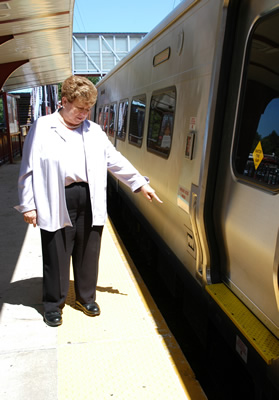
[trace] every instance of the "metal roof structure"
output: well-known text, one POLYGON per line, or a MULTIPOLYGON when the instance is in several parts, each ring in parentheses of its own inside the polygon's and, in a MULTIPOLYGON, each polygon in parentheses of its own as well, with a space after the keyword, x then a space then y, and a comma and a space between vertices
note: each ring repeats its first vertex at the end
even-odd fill
POLYGON ((72 74, 72 34, 73 22, 74 0, 0 0, 0 64, 1 71, 0 84, 0 88, 7 92, 12 90, 59 83, 72 74))

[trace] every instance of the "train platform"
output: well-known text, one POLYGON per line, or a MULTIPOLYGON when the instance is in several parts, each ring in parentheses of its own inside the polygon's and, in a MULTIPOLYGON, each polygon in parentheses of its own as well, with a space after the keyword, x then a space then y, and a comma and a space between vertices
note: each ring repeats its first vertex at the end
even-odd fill
POLYGON ((17 181, 20 160, 0 167, 0 308, 0 361, 1 375, 0 396, 1 400, 107 400, 111 399, 124 400, 183 400, 187 399, 198 400, 207 399, 194 374, 124 247, 109 219, 104 230, 101 250, 99 279, 97 290, 97 301, 101 308, 101 316, 90 318, 75 309, 73 277, 71 277, 70 288, 63 314, 63 324, 57 328, 48 327, 43 321, 43 310, 41 298, 42 276, 42 265, 39 228, 25 225, 21 215, 12 207, 17 204, 17 181))

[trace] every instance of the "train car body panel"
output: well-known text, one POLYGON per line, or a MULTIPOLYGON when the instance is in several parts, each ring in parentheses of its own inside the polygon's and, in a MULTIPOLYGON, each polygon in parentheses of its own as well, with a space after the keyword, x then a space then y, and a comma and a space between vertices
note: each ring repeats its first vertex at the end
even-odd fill
MULTIPOLYGON (((203 294, 205 286, 217 283, 225 284, 272 334, 276 343, 279 337, 279 242, 277 214, 279 182, 279 30, 279 5, 277 0, 198 0, 183 2, 98 84, 99 95, 97 109, 106 109, 117 102, 117 125, 114 143, 118 150, 131 161, 142 174, 148 176, 163 204, 150 204, 141 196, 135 195, 119 182, 113 181, 117 191, 152 228, 166 250, 176 257, 179 265, 175 273, 174 264, 164 269, 166 283, 184 278, 183 289, 191 287, 203 294), (181 265, 186 277, 181 278, 181 265)), ((223 320, 232 342, 240 344, 245 339, 237 324, 232 328, 222 313, 218 311, 218 320, 223 320)), ((279 374, 276 359, 269 362, 276 388, 279 374)), ((209 311, 211 321, 215 320, 216 311, 209 311)), ((212 304, 210 299, 209 310, 216 310, 212 304)))
MULTIPOLYGON (((164 203, 162 207, 154 206, 146 207, 144 200, 139 196, 133 197, 133 201, 147 220, 151 221, 154 228, 196 279, 200 260, 207 258, 200 255, 197 260, 194 233, 197 229, 191 220, 191 187, 199 187, 203 164, 203 151, 206 129, 206 118, 209 106, 211 81, 214 68, 214 61, 222 17, 224 12, 223 1, 187 1, 176 13, 171 21, 165 21, 151 36, 144 39, 141 50, 135 49, 133 57, 123 62, 98 84, 99 96, 97 108, 121 99, 129 99, 130 103, 135 96, 145 96, 146 111, 144 122, 144 133, 148 130, 149 116, 148 109, 153 94, 157 91, 175 88, 176 94, 176 104, 184 104, 175 110, 172 146, 168 159, 159 156, 147 150, 146 133, 140 146, 132 145, 127 139, 124 141, 116 139, 116 148, 128 158, 139 171, 150 178, 153 186, 164 203), (169 48, 169 59, 155 66, 152 65, 158 56, 162 55, 169 48), (185 155, 189 135, 195 139, 191 154, 185 155), (163 31, 160 36, 156 35, 159 30, 163 31), (169 28, 164 31, 166 24, 169 28), (191 246, 187 245, 189 239, 191 246)), ((131 193, 127 192, 131 199, 131 193)))
MULTIPOLYGON (((253 1, 242 2, 237 27, 230 88, 225 122, 222 136, 226 138, 221 151, 219 180, 217 186, 223 190, 216 190, 215 216, 219 226, 219 244, 224 250, 221 265, 224 280, 238 296, 264 323, 275 335, 279 338, 278 287, 278 221, 275 216, 278 205, 278 184, 274 177, 278 165, 277 154, 273 156, 273 166, 265 167, 264 175, 260 176, 255 159, 251 154, 261 142, 264 146, 273 130, 277 139, 279 132, 278 117, 270 116, 268 124, 261 119, 270 104, 278 98, 278 72, 279 54, 277 48, 279 38, 277 26, 279 21, 279 9, 277 1, 253 1), (250 139, 244 139, 244 135, 256 137, 257 131, 262 137, 257 138, 255 144, 249 143, 250 139), (239 162, 246 157, 247 164, 242 168, 239 162), (273 170, 273 184, 270 177, 267 181, 267 173, 271 174, 273 170), (236 110, 235 115, 231 110, 236 110)), ((264 147, 260 147, 259 156, 264 157, 264 147)), ((271 152, 277 152, 274 146, 271 152)))

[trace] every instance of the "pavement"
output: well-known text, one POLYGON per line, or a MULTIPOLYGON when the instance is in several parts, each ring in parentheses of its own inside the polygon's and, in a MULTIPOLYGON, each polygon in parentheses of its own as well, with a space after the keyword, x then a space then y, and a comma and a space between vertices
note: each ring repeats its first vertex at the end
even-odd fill
POLYGON ((19 170, 20 160, 16 160, 14 164, 6 164, 0 167, 0 272, 1 276, 0 283, 0 359, 1 377, 0 396, 1 400, 28 399, 41 399, 41 393, 49 393, 45 399, 55 399, 57 390, 57 359, 56 354, 57 330, 51 330, 42 323, 43 308, 41 298, 42 276, 42 267, 39 230, 30 227, 24 222, 21 214, 16 211, 13 207, 18 204, 17 189, 17 181, 19 170), (34 375, 39 379, 34 380, 34 375))
POLYGON ((0 348, 0 400, 106 400, 110 399, 125 400, 165 400, 181 400, 186 399, 201 400, 206 398, 189 365, 125 250, 109 220, 104 230, 100 261, 100 271, 97 292, 97 300, 101 307, 101 317, 90 318, 74 308, 74 292, 73 277, 71 276, 69 293, 63 313, 63 324, 58 328, 52 328, 43 323, 42 288, 42 260, 39 228, 34 228, 23 221, 22 215, 13 208, 18 203, 17 194, 17 181, 20 163, 19 158, 13 163, 0 166, 0 348))

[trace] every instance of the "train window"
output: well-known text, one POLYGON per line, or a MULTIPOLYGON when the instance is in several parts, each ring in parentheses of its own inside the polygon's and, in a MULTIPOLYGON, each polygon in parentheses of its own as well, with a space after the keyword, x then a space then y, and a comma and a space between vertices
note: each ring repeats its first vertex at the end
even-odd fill
POLYGON ((279 32, 278 28, 279 20, 279 13, 265 17, 259 20, 252 33, 248 47, 247 62, 247 66, 243 85, 244 89, 243 102, 240 107, 241 111, 236 138, 234 156, 234 168, 237 176, 242 179, 248 180, 254 184, 264 186, 273 190, 279 190, 279 32))
POLYGON ((103 107, 99 107, 98 112, 98 123, 101 127, 103 130, 103 107))
POLYGON ((146 102, 146 98, 144 94, 140 96, 135 97, 132 99, 131 108, 130 118, 129 131, 129 143, 141 147, 142 143, 143 134, 145 117, 146 102))
POLYGON ((153 94, 150 105, 149 122, 148 126, 147 149, 152 152, 166 158, 168 157, 170 152, 172 139, 174 121, 174 117, 176 100, 176 92, 175 88, 170 88, 153 94))
POLYGON ((119 105, 118 116, 118 117, 117 138, 122 140, 124 141, 126 137, 127 127, 128 107, 128 100, 123 100, 125 101, 121 101, 119 105))
POLYGON ((109 120, 108 122, 109 116, 109 106, 107 105, 104 106, 103 117, 103 128, 104 132, 108 133, 108 124, 109 120))
POLYGON ((117 119, 116 118, 116 113, 117 107, 116 103, 110 105, 109 120, 109 129, 108 134, 113 137, 115 136, 116 128, 117 119))
POLYGON ((154 56, 153 61, 153 66, 155 67, 164 62, 168 60, 169 60, 170 56, 170 47, 169 47, 166 49, 154 56))

